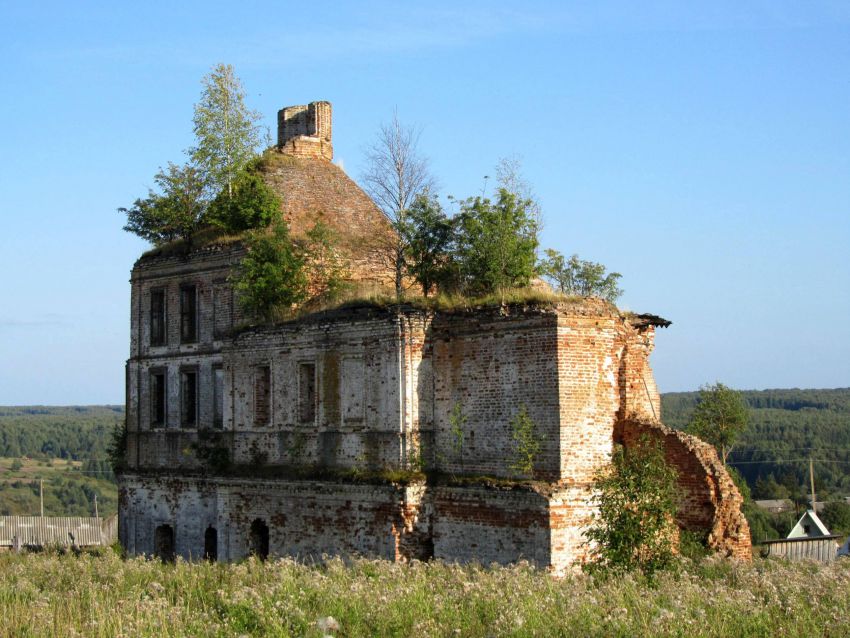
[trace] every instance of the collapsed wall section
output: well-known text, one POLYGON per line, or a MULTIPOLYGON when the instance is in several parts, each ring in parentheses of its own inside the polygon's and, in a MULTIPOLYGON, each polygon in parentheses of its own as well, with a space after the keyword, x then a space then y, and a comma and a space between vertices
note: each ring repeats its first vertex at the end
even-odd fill
POLYGON ((646 420, 659 421, 661 414, 661 404, 660 397, 649 361, 650 356, 654 348, 655 327, 669 325, 667 321, 646 315, 629 318, 622 322, 620 329, 620 340, 622 347, 618 384, 620 395, 620 408, 618 412, 619 418, 634 417, 646 420))
POLYGON ((749 526, 741 510, 743 500, 714 447, 696 437, 669 428, 660 421, 661 413, 660 399, 649 362, 654 343, 654 327, 669 323, 650 315, 633 316, 625 325, 623 336, 623 351, 619 382, 621 406, 614 432, 615 441, 627 447, 635 445, 642 436, 649 436, 662 443, 667 461, 676 469, 679 499, 676 521, 681 529, 706 534, 706 543, 709 548, 725 555, 747 560, 751 558, 751 540, 749 526))
POLYGON ((714 448, 696 437, 671 429, 658 422, 633 420, 629 419, 618 426, 622 443, 627 447, 634 444, 643 436, 649 436, 662 442, 667 461, 677 470, 677 485, 680 492, 676 522, 683 529, 706 534, 706 543, 709 548, 724 555, 746 560, 752 559, 752 548, 749 526, 741 510, 743 499, 714 448))

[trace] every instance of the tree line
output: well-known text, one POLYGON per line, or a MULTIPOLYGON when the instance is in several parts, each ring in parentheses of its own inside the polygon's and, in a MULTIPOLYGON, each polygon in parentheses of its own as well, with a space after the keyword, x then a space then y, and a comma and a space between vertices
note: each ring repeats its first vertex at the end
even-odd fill
MULTIPOLYGON (((787 498, 804 500, 809 492, 808 462, 811 457, 814 461, 817 494, 826 498, 850 493, 850 388, 825 390, 780 390, 744 391, 740 393, 748 411, 748 425, 740 434, 727 462, 743 475, 756 498, 787 498)), ((686 425, 697 403, 698 393, 671 393, 662 395, 662 418, 667 425, 681 429, 686 425)))
POLYGON ((93 499, 97 495, 100 515, 114 514, 117 510, 117 490, 109 454, 113 433, 124 425, 124 406, 8 406, 0 408, 0 456, 16 458, 0 476, 0 515, 36 515, 40 507, 38 478, 44 478, 45 515, 80 516, 93 516, 93 499), (25 457, 36 461, 34 469, 21 473, 25 457), (59 460, 83 461, 78 468, 63 467, 59 460))
POLYGON ((90 461, 94 459, 107 459, 109 443, 114 429, 124 422, 124 407, 120 406, 33 407, 0 407, 0 456, 7 457, 43 459, 51 458, 90 461))
MULTIPOLYGON (((811 507, 810 498, 809 461, 813 464, 817 501, 826 502, 820 517, 831 531, 838 534, 850 534, 850 507, 844 500, 850 491, 850 388, 821 390, 781 389, 758 391, 743 391, 739 393, 747 413, 747 424, 738 434, 726 458, 746 501, 744 509, 750 524, 754 541, 785 537, 802 512, 811 507), (751 501, 761 499, 789 499, 794 505, 794 511, 774 515, 757 508, 751 501)), ((681 429, 688 425, 699 403, 699 393, 690 392, 662 394, 662 418, 666 424, 681 429)))

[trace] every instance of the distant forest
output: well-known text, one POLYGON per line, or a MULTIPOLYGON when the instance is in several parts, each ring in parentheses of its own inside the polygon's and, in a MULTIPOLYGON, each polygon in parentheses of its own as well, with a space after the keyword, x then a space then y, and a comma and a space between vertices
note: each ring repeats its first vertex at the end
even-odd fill
MULTIPOLYGON (((749 408, 749 424, 730 454, 729 463, 743 475, 750 487, 754 499, 790 498, 799 503, 804 502, 809 492, 809 458, 814 461, 815 486, 818 500, 828 500, 850 495, 850 388, 823 390, 785 389, 741 392, 749 408)), ((698 396, 697 392, 662 394, 662 420, 669 426, 681 429, 687 425, 698 396)))
POLYGON ((38 459, 56 458, 84 461, 107 461, 107 452, 113 430, 124 421, 124 406, 74 406, 66 407, 44 406, 22 406, 8 407, 0 406, 0 457, 28 457, 38 459))

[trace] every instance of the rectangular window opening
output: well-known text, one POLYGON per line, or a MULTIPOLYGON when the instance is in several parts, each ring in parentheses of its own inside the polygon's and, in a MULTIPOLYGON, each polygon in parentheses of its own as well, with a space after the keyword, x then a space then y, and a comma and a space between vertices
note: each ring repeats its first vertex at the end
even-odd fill
POLYGON ((261 366, 256 369, 254 375, 254 425, 268 425, 270 418, 271 372, 269 366, 261 366))
POLYGON ((314 363, 299 363, 299 370, 298 386, 299 394, 299 418, 302 423, 310 423, 315 421, 316 415, 316 368, 314 363))
POLYGON ((213 367, 214 385, 213 389, 214 401, 214 407, 213 424, 215 428, 223 428, 224 402, 224 371, 222 367, 213 367))
POLYGON ((165 425, 166 417, 166 376, 164 371, 151 372, 150 379, 151 417, 151 425, 161 427, 165 425))
POLYGON ((165 300, 165 291, 161 289, 151 291, 150 304, 150 345, 155 346, 160 346, 165 344, 166 311, 165 300))
POLYGON ((197 341, 197 287, 194 285, 182 285, 180 291, 181 325, 181 343, 191 343, 197 341))
POLYGON ((232 328, 232 320, 233 316, 232 307, 232 291, 230 285, 225 282, 214 282, 213 289, 213 335, 215 339, 219 339, 227 335, 232 328))
POLYGON ((198 403, 198 375, 197 370, 185 370, 181 372, 181 425, 184 427, 197 427, 198 403))

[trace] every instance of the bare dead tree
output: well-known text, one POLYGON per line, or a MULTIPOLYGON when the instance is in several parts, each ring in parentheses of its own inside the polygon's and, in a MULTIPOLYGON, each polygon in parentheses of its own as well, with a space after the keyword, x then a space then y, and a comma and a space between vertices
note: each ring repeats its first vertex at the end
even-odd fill
POLYGON ((388 252, 395 274, 395 288, 397 297, 402 296, 405 267, 407 211, 417 196, 434 188, 436 182, 430 172, 427 160, 420 155, 417 148, 420 132, 415 128, 402 125, 395 112, 391 121, 381 125, 376 141, 367 149, 367 168, 362 178, 366 190, 394 228, 395 232, 388 247, 388 252))
POLYGON ((522 172, 522 159, 517 155, 499 158, 496 167, 496 177, 498 186, 505 189, 514 194, 520 199, 530 201, 529 209, 534 220, 539 234, 543 227, 543 216, 539 201, 536 194, 522 172))

